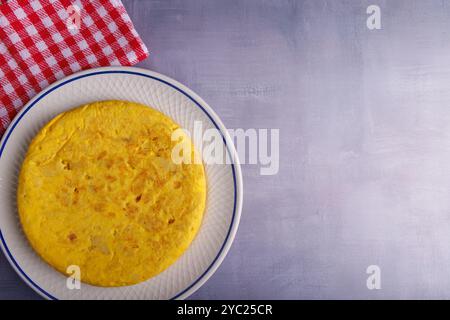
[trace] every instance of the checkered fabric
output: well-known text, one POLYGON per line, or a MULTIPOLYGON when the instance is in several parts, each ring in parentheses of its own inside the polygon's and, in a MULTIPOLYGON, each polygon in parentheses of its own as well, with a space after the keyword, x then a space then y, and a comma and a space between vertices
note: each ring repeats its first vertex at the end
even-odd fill
POLYGON ((76 1, 66 0, 0 0, 0 139, 11 120, 22 107, 38 92, 53 82, 77 71, 94 67, 116 65, 132 65, 148 57, 148 50, 137 33, 123 5, 120 0, 80 0, 76 1))

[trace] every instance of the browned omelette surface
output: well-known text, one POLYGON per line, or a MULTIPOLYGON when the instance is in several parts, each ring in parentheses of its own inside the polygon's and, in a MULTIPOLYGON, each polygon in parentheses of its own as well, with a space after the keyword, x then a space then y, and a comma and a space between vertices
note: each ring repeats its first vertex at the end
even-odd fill
POLYGON ((180 127, 168 117, 149 107, 134 103, 121 101, 104 101, 83 106, 61 114, 48 123, 36 136, 30 146, 21 170, 17 198, 20 217, 25 233, 33 247, 42 258, 60 272, 65 273, 69 265, 80 266, 82 281, 99 286, 118 286, 136 284, 160 273, 177 260, 193 240, 200 226, 205 207, 206 185, 203 164, 175 164, 171 158, 171 150, 178 141, 172 141, 171 134, 180 127))

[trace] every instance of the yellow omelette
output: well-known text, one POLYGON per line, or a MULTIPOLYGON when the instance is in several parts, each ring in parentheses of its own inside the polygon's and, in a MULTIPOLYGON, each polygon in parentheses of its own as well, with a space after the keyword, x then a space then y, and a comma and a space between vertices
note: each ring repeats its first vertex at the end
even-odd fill
MULTIPOLYGON (((31 245, 45 261, 65 275, 69 266, 74 265, 80 268, 82 281, 96 286, 121 286, 139 283, 162 272, 179 258, 192 242, 201 224, 206 198, 206 184, 203 164, 178 164, 171 159, 172 150, 177 141, 172 141, 171 136, 179 127, 172 119, 153 109, 136 103, 121 101, 102 101, 82 106, 59 115, 52 120, 39 132, 30 145, 20 173, 17 197, 19 214, 23 229, 31 245)), ((192 156, 198 155, 192 146, 192 156)), ((181 139, 190 139, 186 135, 181 139)))

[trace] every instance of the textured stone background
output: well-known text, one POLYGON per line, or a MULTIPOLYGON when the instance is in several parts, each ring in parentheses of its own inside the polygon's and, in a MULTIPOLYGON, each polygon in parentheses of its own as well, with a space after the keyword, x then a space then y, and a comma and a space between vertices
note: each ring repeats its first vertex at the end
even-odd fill
MULTIPOLYGON (((151 50, 151 57, 140 66, 174 77, 194 90, 213 107, 229 128, 280 128, 280 174, 273 176, 259 176, 259 166, 243 166, 245 198, 241 223, 234 245, 219 270, 193 297, 201 299, 230 298, 364 298, 450 298, 450 1, 352 1, 176 0, 153 1, 123 0, 139 32, 151 50), (380 5, 382 12, 382 30, 369 31, 366 26, 366 7, 371 4, 380 5), (382 290, 366 289, 366 267, 374 263, 382 269, 382 290)), ((0 254, 0 298, 38 298, 19 278, 0 254)))

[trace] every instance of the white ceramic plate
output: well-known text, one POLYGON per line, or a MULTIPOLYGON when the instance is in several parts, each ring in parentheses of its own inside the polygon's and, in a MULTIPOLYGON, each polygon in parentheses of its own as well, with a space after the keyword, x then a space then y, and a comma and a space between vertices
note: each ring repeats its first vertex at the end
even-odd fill
POLYGON ((40 93, 27 104, 12 122, 2 139, 0 145, 0 242, 5 255, 13 267, 26 283, 45 298, 54 299, 183 299, 195 292, 216 270, 228 252, 238 227, 242 205, 242 178, 239 164, 233 144, 224 126, 218 117, 206 103, 196 94, 181 84, 165 76, 143 69, 128 67, 107 67, 80 72, 55 83, 40 93), (223 143, 233 164, 205 164, 208 188, 206 209, 202 225, 194 241, 182 257, 161 274, 142 283, 132 286, 113 288, 104 288, 92 286, 82 283, 80 289, 69 290, 66 285, 66 278, 41 260, 29 245, 22 231, 16 208, 16 189, 19 170, 30 141, 43 125, 56 115, 64 111, 89 102, 112 99, 127 100, 151 106, 171 117, 184 128, 193 133, 194 121, 201 121, 204 129, 217 128, 223 136, 223 143))

